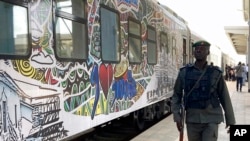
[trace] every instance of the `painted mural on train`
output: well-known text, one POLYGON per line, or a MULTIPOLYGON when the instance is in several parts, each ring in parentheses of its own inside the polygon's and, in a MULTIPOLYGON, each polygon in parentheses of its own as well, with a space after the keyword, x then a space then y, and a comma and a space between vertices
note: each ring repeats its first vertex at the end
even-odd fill
MULTIPOLYGON (((140 100, 145 100, 149 103, 165 98, 167 93, 172 91, 175 76, 181 64, 181 58, 179 53, 182 51, 178 42, 172 49, 168 50, 166 46, 167 42, 160 45, 160 52, 157 65, 149 65, 147 62, 147 44, 146 39, 147 35, 146 31, 148 22, 155 26, 161 27, 166 30, 163 24, 170 28, 177 26, 166 18, 162 18, 162 12, 155 7, 148 6, 152 3, 138 0, 87 0, 88 26, 88 42, 89 56, 87 62, 66 62, 58 61, 55 57, 53 47, 54 40, 53 33, 53 11, 54 9, 52 0, 32 0, 30 3, 30 21, 32 45, 32 52, 29 60, 1 60, 0 79, 0 140, 6 141, 17 140, 39 140, 48 141, 61 139, 77 132, 74 126, 81 125, 80 130, 87 129, 91 120, 97 120, 105 116, 109 117, 127 111, 140 100), (101 56, 100 17, 99 13, 100 3, 104 4, 116 9, 120 12, 121 56, 121 61, 116 64, 101 62, 101 56), (141 21, 142 29, 142 54, 143 62, 140 64, 129 64, 128 57, 128 26, 127 18, 132 15, 141 21), (149 85, 156 85, 150 89, 149 85), (152 80, 154 74, 156 79, 152 80)), ((73 45, 69 41, 66 45, 73 45)), ((174 35, 176 31, 173 29, 172 34, 174 35)), ((177 34, 175 38, 179 38, 177 34)))

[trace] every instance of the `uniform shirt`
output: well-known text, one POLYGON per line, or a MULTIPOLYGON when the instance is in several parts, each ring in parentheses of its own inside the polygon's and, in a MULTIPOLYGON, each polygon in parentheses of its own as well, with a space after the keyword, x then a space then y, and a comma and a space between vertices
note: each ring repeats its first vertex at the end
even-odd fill
MULTIPOLYGON (((227 87, 227 86, 222 76, 222 71, 217 67, 213 67, 214 71, 211 73, 210 82, 211 80, 211 85, 210 92, 214 90, 216 90, 218 94, 220 105, 219 107, 215 108, 210 104, 204 109, 192 109, 190 108, 186 109, 186 123, 220 123, 224 121, 224 117, 225 116, 226 125, 231 125, 235 124, 235 119, 232 105, 229 93, 227 87), (224 115, 223 114, 223 109, 224 111, 224 115)), ((185 86, 185 80, 186 68, 189 67, 191 68, 191 71, 203 71, 205 70, 200 70, 193 65, 189 65, 179 70, 180 71, 174 86, 174 93, 172 99, 172 109, 175 123, 176 122, 181 120, 181 118, 179 112, 180 111, 180 107, 182 100, 183 93, 185 86)), ((205 66, 207 67, 211 67, 213 66, 205 66)))

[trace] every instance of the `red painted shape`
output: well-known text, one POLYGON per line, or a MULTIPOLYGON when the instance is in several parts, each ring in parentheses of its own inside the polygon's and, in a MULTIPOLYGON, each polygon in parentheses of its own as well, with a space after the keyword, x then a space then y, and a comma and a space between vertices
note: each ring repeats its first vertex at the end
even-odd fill
POLYGON ((58 83, 58 81, 57 80, 53 78, 52 74, 51 69, 48 69, 48 70, 45 75, 46 82, 49 84, 50 84, 54 85, 58 83))
POLYGON ((112 82, 113 76, 113 69, 111 64, 109 64, 106 66, 105 64, 101 64, 99 69, 99 73, 100 83, 106 99, 107 97, 108 91, 112 82))

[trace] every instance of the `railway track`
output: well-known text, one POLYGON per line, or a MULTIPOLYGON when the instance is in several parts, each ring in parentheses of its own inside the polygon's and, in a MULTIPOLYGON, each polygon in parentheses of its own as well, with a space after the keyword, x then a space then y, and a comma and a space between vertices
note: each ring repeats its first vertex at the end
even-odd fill
POLYGON ((135 137, 144 131, 148 129, 170 115, 171 114, 167 114, 157 120, 155 120, 145 121, 145 127, 141 130, 137 128, 133 122, 130 117, 122 118, 111 122, 105 125, 97 127, 91 132, 87 134, 83 135, 72 140, 73 141, 128 141, 135 137))

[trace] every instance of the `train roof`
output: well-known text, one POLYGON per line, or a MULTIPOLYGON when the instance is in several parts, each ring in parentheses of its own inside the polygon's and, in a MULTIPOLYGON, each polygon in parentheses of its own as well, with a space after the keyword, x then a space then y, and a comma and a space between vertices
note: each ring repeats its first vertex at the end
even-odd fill
POLYGON ((161 7, 164 11, 165 14, 172 18, 179 24, 184 25, 182 26, 187 26, 188 22, 185 20, 174 11, 172 9, 165 5, 161 4, 158 2, 159 7, 161 7))

